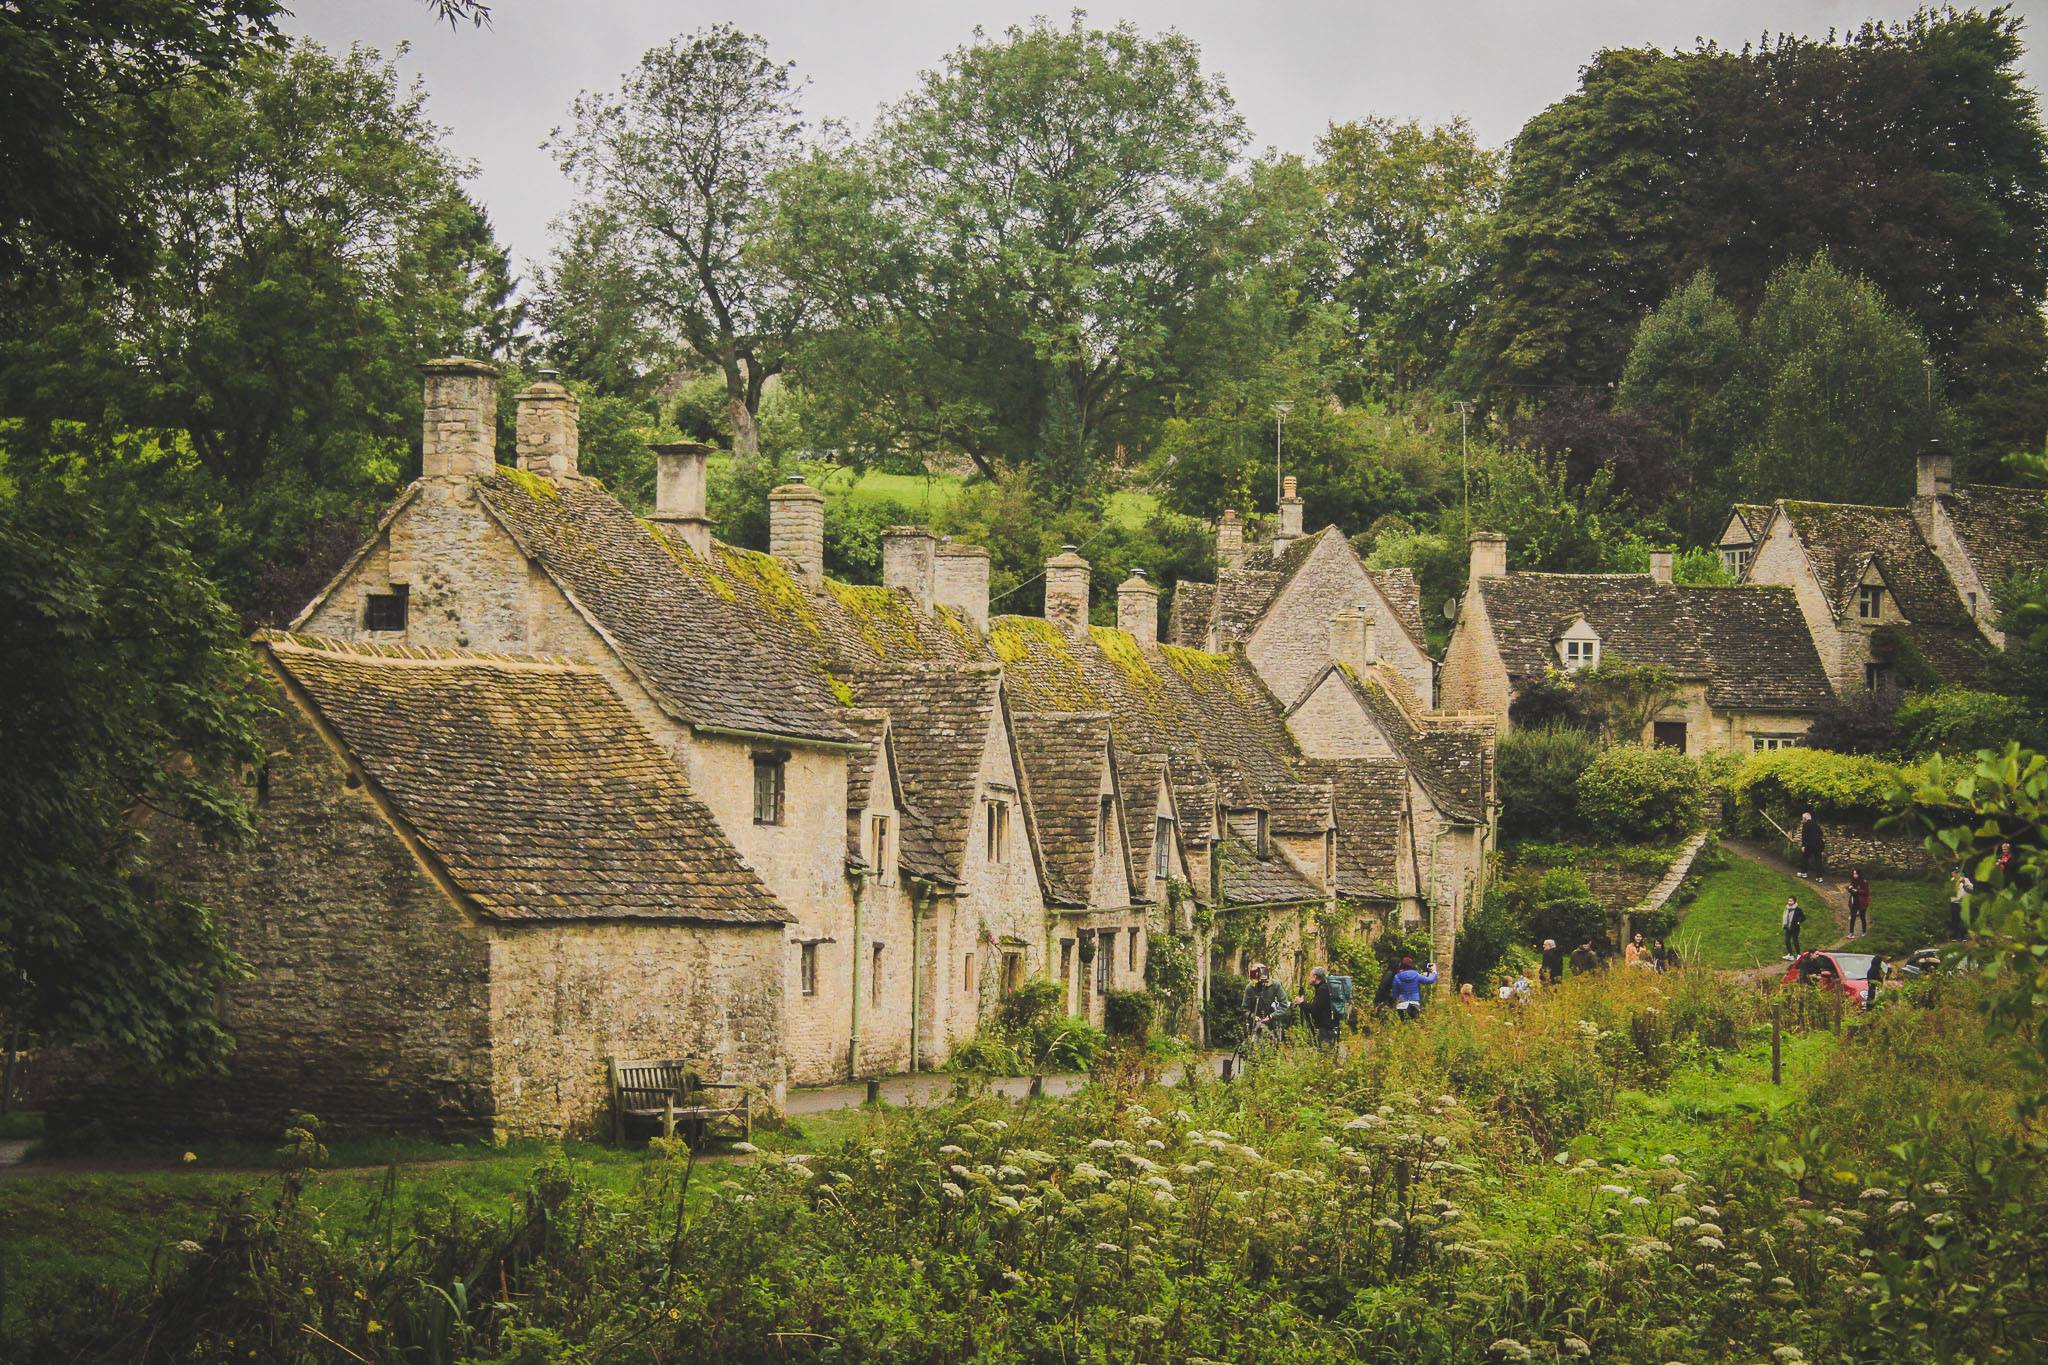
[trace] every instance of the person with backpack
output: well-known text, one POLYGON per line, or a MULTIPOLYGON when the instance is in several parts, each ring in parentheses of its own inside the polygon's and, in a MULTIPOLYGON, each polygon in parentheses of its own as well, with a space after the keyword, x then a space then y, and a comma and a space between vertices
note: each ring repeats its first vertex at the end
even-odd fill
POLYGON ((1317 1044, 1328 1048, 1335 1045, 1342 1018, 1327 971, 1318 966, 1310 972, 1310 992, 1296 1000, 1305 1020, 1313 1027, 1317 1044))
POLYGON ((1393 1004, 1396 1014, 1405 1021, 1412 1022, 1418 1018, 1422 1007, 1421 986, 1435 984, 1438 978, 1435 963, 1428 963, 1426 970, 1418 971, 1413 956, 1405 955, 1401 958, 1399 970, 1393 974, 1391 991, 1393 1004))
POLYGON ((1243 994, 1242 1009, 1246 1023, 1246 1043, 1275 1042, 1283 1030, 1290 1005, 1288 995, 1271 979, 1269 969, 1262 963, 1253 963, 1249 969, 1249 982, 1243 994))
POLYGON ((1784 960, 1793 961, 1801 956, 1800 944, 1801 928, 1805 917, 1804 912, 1796 896, 1788 896, 1782 914, 1782 925, 1785 949, 1784 960))
POLYGON ((1572 951, 1570 958, 1571 971, 1574 976, 1589 973, 1597 969, 1599 965, 1599 956, 1588 939, 1572 951))
POLYGON ((1849 912, 1847 934, 1852 938, 1869 934, 1868 910, 1871 894, 1869 883, 1859 868, 1853 870, 1847 883, 1849 912))

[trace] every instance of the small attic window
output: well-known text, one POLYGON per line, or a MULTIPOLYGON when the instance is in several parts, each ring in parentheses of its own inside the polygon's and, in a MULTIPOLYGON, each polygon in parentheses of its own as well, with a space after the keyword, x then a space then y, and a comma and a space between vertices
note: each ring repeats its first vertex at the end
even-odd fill
POLYGON ((1110 852, 1112 843, 1111 832, 1114 815, 1114 801, 1111 795, 1101 795, 1098 801, 1098 853, 1105 854, 1110 852))
POLYGON ((1884 588, 1878 584, 1863 584, 1858 587, 1857 604, 1857 614, 1860 619, 1871 620, 1878 619, 1882 614, 1884 588))
POLYGON ((1597 666, 1599 642, 1596 638, 1568 638, 1561 641, 1561 658, 1566 672, 1575 672, 1597 666))
POLYGON ((409 584, 393 584, 389 593, 369 593, 366 598, 364 625, 368 631, 404 631, 407 626, 409 584))

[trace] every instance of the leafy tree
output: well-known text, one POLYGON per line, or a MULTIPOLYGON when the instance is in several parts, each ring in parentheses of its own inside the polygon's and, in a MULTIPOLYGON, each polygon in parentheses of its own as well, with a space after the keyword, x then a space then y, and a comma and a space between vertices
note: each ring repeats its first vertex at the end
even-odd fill
POLYGON ((1733 487, 1727 475, 1736 453, 1753 427, 1756 401, 1750 389, 1747 342, 1739 314, 1720 296, 1710 272, 1698 271, 1638 326, 1616 394, 1618 408, 1644 414, 1671 450, 1684 510, 1676 517, 1682 532, 1698 538, 1711 533, 1708 523, 1724 515, 1733 487))
POLYGON ((279 567, 300 565, 323 526, 359 522, 416 464, 420 360, 453 351, 490 352, 510 336, 509 275, 485 219, 459 187, 463 168, 443 150, 419 90, 402 87, 394 68, 363 49, 337 58, 310 44, 250 58, 234 87, 180 89, 167 105, 183 155, 176 166, 131 191, 157 206, 151 268, 125 285, 83 271, 11 281, 7 328, 0 335, 0 409, 22 420, 9 439, 9 463, 17 477, 69 478, 98 460, 118 458, 158 504, 194 511, 196 548, 233 603, 253 617, 275 619, 300 605, 258 593, 279 567))
POLYGON ((0 502, 0 742, 9 759, 0 772, 0 1010, 10 1024, 59 1045, 81 1045, 174 1076, 217 1060, 226 1040, 211 1019, 215 992, 235 968, 203 906, 159 888, 150 877, 142 810, 190 824, 206 840, 229 840, 247 831, 249 817, 237 788, 208 776, 261 758, 254 727, 262 702, 233 617, 182 543, 182 527, 127 496, 104 497, 30 490, 0 502))
POLYGON ((1501 799, 1500 832, 1505 839, 1547 839, 1568 837, 1577 831, 1577 783, 1600 752, 1599 742, 1584 730, 1566 725, 1550 725, 1531 728, 1518 725, 1499 736, 1497 759, 1498 785, 1501 799))
POLYGON ((1736 581, 1715 549, 1696 547, 1677 554, 1674 560, 1673 580, 1680 584, 1696 586, 1733 586, 1736 581))
POLYGON ((1680 750, 1625 744, 1604 749, 1579 777, 1577 790, 1579 816, 1597 837, 1620 842, 1671 840, 1690 834, 1704 825, 1704 793, 1697 764, 1680 750))
POLYGON ((2013 738, 2030 748, 2040 748, 2046 736, 2040 719, 2015 697, 1948 685, 1928 691, 1916 691, 1901 698, 1893 715, 1899 732, 1896 747, 1907 757, 1936 753, 1955 755, 2000 748, 2013 738))
POLYGON ((1898 700, 1897 693, 1874 690, 1828 698, 1818 710, 1805 738, 1805 744, 1811 748, 1845 754, 1876 755, 1891 752, 1897 745, 1899 731, 1895 716, 1898 700))
MULTIPOLYGON (((614 397, 646 399, 678 365, 682 348, 665 329, 629 258, 630 239, 608 215, 594 208, 572 214, 560 226, 563 234, 551 260, 535 269, 531 315, 539 335, 537 351, 566 373, 593 385, 597 392, 614 397)), ((729 432, 730 418, 724 412, 725 386, 723 373, 699 377, 716 385, 721 421, 729 432)))
POLYGON ((1331 244, 1334 272, 1327 288, 1345 313, 1348 357, 1361 379, 1351 399, 1367 392, 1404 392, 1433 382, 1446 368, 1462 332, 1476 314, 1479 297, 1478 228, 1497 202, 1505 161, 1504 153, 1481 146, 1464 118, 1431 128, 1414 121, 1371 118, 1331 126, 1317 142, 1316 176, 1326 203, 1323 231, 1331 244))
POLYGON ((1544 403, 1528 407, 1509 424, 1510 440, 1543 456, 1561 470, 1568 486, 1587 486, 1596 475, 1605 472, 1615 492, 1624 495, 1646 510, 1661 507, 1690 484, 1689 472, 1672 460, 1670 448, 1644 414, 1605 406, 1586 390, 1569 390, 1544 403))
POLYGON ((1029 466, 1044 475, 1043 492, 1077 489, 1119 450, 1140 450, 1194 378, 1240 359, 1229 343, 1243 321, 1241 282, 1256 251, 1248 225, 1259 217, 1259 183, 1226 178, 1245 133, 1223 84, 1202 70, 1197 47, 1178 33, 1147 39, 1130 27, 1089 29, 1079 16, 1064 29, 1041 21, 957 49, 914 93, 886 111, 868 144, 808 160, 782 177, 770 253, 795 292, 828 301, 828 319, 802 355, 802 377, 835 444, 857 451, 959 452, 994 480, 1029 466))
POLYGON ((756 419, 765 382, 786 366, 790 344, 809 324, 804 295, 758 265, 749 253, 768 179, 801 153, 802 124, 791 65, 772 62, 763 39, 720 23, 649 51, 616 93, 579 95, 572 107, 573 129, 549 139, 561 165, 584 195, 569 214, 565 249, 551 273, 548 313, 571 352, 604 355, 608 383, 658 336, 687 351, 722 377, 738 454, 748 459, 759 452, 756 419), (604 339, 612 325, 624 328, 622 340, 604 339))

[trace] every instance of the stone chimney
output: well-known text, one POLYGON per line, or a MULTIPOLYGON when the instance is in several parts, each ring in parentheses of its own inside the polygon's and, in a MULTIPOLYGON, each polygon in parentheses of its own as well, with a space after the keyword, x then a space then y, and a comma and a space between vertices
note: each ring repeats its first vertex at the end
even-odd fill
POLYGON ((1674 582, 1674 551, 1666 549, 1654 549, 1649 552, 1649 576, 1653 582, 1668 584, 1674 582))
POLYGON ((707 514, 707 458, 711 447, 697 442, 685 440, 652 445, 657 465, 655 509, 650 519, 692 549, 700 557, 709 559, 713 525, 707 514))
POLYGON ((1953 457, 1946 449, 1931 445, 1916 457, 1916 495, 1921 498, 1931 498, 1948 495, 1952 490, 1953 457))
POLYGON ((463 477, 490 471, 495 463, 495 433, 498 368, 485 362, 462 358, 444 358, 424 363, 424 415, 421 471, 426 478, 463 477))
POLYGON ((929 612, 935 601, 937 539, 929 530, 920 526, 899 525, 886 529, 882 536, 882 569, 884 586, 892 590, 901 589, 907 592, 920 609, 929 612))
POLYGON ((1118 588, 1118 626, 1131 635, 1140 646, 1149 646, 1157 644, 1159 590, 1147 578, 1143 569, 1139 568, 1118 588))
POLYGON ((990 595, 990 552, 983 546, 943 541, 936 546, 933 562, 932 597, 937 604, 951 609, 968 619, 978 632, 987 630, 990 595))
POLYGON ((1504 535, 1491 532, 1477 532, 1472 535, 1470 542, 1470 580, 1476 581, 1482 578, 1506 576, 1508 542, 1504 535))
POLYGON ((543 368, 538 381, 516 395, 515 449, 518 467, 556 482, 578 474, 578 424, 579 402, 575 395, 557 381, 557 371, 543 368))
POLYGON ((1278 507, 1278 523, 1273 540, 1273 551, 1276 558, 1280 557, 1291 543, 1303 535, 1303 504, 1297 493, 1297 484, 1295 476, 1286 476, 1283 481, 1283 490, 1278 507))
POLYGON ((1061 552, 1047 562, 1044 577, 1044 618, 1072 636, 1080 634, 1088 626, 1090 585, 1090 564, 1076 552, 1076 546, 1063 545, 1061 552))
POLYGON ((1242 567, 1245 557, 1244 525, 1240 514, 1234 509, 1226 508, 1221 515, 1216 529, 1216 556, 1218 571, 1242 567))
POLYGON ((1368 641, 1372 623, 1364 611, 1355 606, 1346 606, 1331 617, 1330 630, 1329 653, 1331 661, 1346 666, 1356 673, 1363 675, 1367 665, 1368 641))
POLYGON ((823 583, 824 497, 818 490, 809 486, 801 474, 792 474, 788 482, 771 490, 768 497, 770 553, 807 577, 814 586, 823 583))

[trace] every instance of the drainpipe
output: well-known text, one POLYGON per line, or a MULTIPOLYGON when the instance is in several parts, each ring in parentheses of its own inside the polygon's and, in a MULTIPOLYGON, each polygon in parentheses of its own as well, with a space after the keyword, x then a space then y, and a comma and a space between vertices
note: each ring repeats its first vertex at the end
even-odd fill
POLYGON ((853 922, 850 976, 851 986, 851 1009, 848 1066, 848 1080, 858 1079, 861 1037, 861 964, 867 950, 863 933, 863 916, 872 870, 864 869, 854 873, 853 922))
POLYGON ((920 1068, 921 983, 920 978, 920 964, 922 953, 922 936, 920 930, 920 905, 929 900, 930 891, 920 892, 914 890, 911 897, 912 933, 910 948, 911 989, 910 994, 910 1028, 908 1062, 908 1071, 915 1074, 920 1068))

